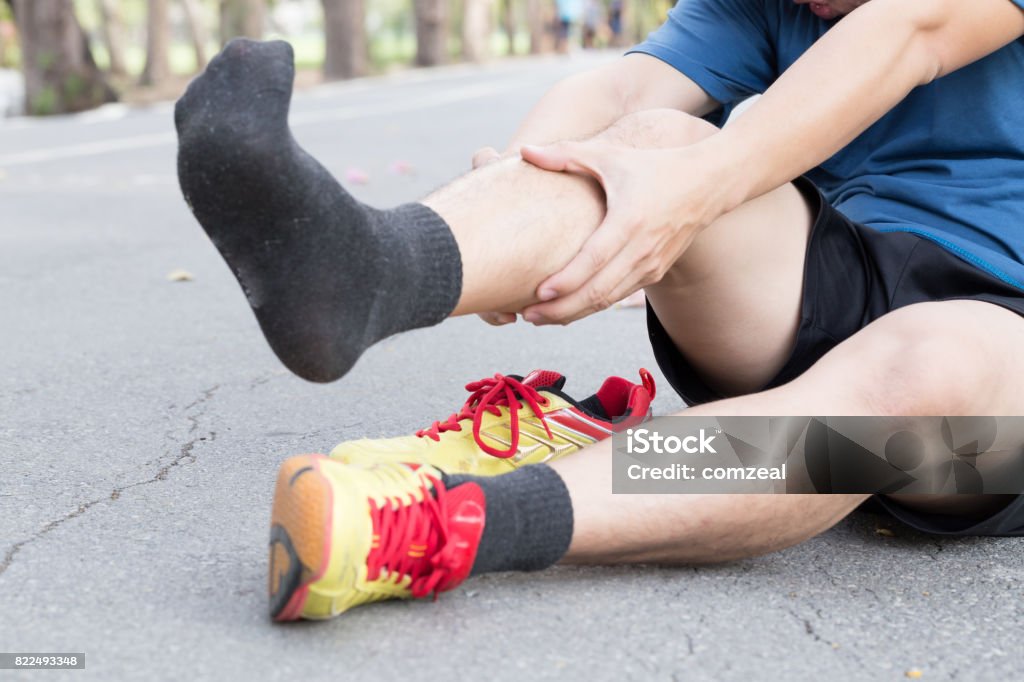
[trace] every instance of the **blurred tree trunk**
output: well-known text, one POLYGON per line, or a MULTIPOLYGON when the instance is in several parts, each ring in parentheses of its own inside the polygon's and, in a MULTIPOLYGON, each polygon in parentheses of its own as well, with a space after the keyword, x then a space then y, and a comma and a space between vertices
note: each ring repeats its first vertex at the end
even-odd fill
POLYGON ((367 72, 368 60, 367 38, 365 24, 365 0, 322 0, 324 15, 325 49, 324 76, 326 80, 344 79, 363 75, 367 72))
POLYGON ((204 17, 203 9, 198 0, 182 0, 182 5, 192 40, 196 58, 196 68, 198 72, 204 69, 208 61, 206 49, 208 38, 204 17))
POLYGON ((660 13, 659 4, 653 0, 623 0, 623 33, 629 45, 634 45, 646 39, 648 33, 658 27, 663 22, 664 16, 660 13))
POLYGON ((478 62, 484 61, 489 55, 489 46, 492 30, 492 0, 464 0, 464 8, 462 28, 462 49, 464 58, 469 61, 478 62))
POLYGON ((416 64, 420 66, 433 66, 447 62, 447 0, 414 0, 414 7, 416 18, 416 33, 417 47, 416 64))
POLYGON ((115 0, 98 0, 98 8, 101 21, 101 33, 109 58, 109 72, 116 77, 124 77, 127 73, 124 55, 124 36, 122 20, 115 0))
POLYGON ((72 0, 13 0, 12 7, 20 37, 28 113, 37 115, 63 113, 85 110, 116 99, 113 91, 93 58, 86 36, 74 13, 72 0))
POLYGON ((7 49, 7 44, 5 32, 5 24, 6 20, 0 20, 0 68, 5 67, 5 57, 7 49))
MULTIPOLYGON (((7 26, 6 21, 0 22, 0 68, 6 67, 6 52, 8 48, 8 36, 6 33, 7 26)), ((11 17, 13 21, 14 8, 12 4, 13 0, 4 0, 0 5, 7 6, 11 13, 11 17)), ((9 37, 16 37, 13 35, 9 37)))
POLYGON ((140 85, 151 86, 158 86, 164 83, 171 75, 169 51, 170 47, 170 24, 168 12, 168 0, 148 0, 146 54, 146 61, 140 80, 140 85))
POLYGON ((502 28, 507 37, 509 47, 508 50, 509 55, 513 55, 516 53, 515 42, 517 31, 518 30, 516 12, 516 0, 503 0, 502 24, 502 28))
POLYGON ((551 52, 554 48, 554 10, 551 0, 527 0, 527 8, 530 37, 530 54, 537 54, 551 52))
POLYGON ((642 40, 641 34, 642 34, 638 13, 637 0, 623 0, 622 5, 622 41, 627 45, 632 45, 642 40))
POLYGON ((236 37, 245 37, 253 39, 262 39, 265 19, 265 0, 220 0, 220 36, 222 45, 236 37))

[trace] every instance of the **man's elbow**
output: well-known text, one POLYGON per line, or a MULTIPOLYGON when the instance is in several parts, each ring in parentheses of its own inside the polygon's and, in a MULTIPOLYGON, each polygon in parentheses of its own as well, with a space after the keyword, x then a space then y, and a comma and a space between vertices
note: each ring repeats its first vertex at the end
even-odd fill
POLYGON ((950 3, 958 0, 873 0, 879 5, 878 10, 885 9, 902 30, 905 42, 903 56, 913 66, 917 79, 918 85, 924 85, 933 81, 946 73, 944 65, 945 59, 943 44, 951 15, 950 3))
POLYGON ((1021 36, 1024 31, 1024 13, 1012 0, 981 0, 969 3, 958 0, 874 0, 890 4, 894 13, 901 13, 912 34, 912 45, 919 55, 922 72, 922 85, 961 68, 997 50, 1021 36))
POLYGON ((600 101, 605 102, 625 112, 627 103, 631 93, 629 83, 619 75, 618 65, 614 62, 596 68, 571 75, 558 82, 554 88, 562 90, 582 102, 591 102, 600 101))

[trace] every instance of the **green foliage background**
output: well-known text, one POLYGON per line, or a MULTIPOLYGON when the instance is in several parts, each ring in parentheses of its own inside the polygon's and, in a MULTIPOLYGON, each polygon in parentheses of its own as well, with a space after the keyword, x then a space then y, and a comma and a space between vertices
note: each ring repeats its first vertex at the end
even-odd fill
MULTIPOLYGON (((411 63, 415 54, 415 24, 412 0, 367 0, 367 28, 370 41, 371 64, 374 71, 381 72, 396 66, 411 63)), ((129 72, 134 75, 141 73, 145 59, 146 0, 119 0, 118 5, 125 31, 125 58, 129 72)), ((270 31, 265 38, 286 38, 295 47, 297 64, 301 68, 318 69, 322 64, 324 53, 322 26, 319 19, 301 33, 284 35, 270 31)), ((172 0, 171 5, 173 30, 170 57, 173 72, 186 76, 196 71, 195 54, 181 21, 173 21, 174 17, 180 17, 180 5, 172 0)), ((100 19, 97 0, 73 0, 76 13, 90 37, 95 58, 105 68, 109 59, 99 33, 100 19)), ((674 0, 633 0, 637 29, 635 38, 639 38, 660 24, 674 0)), ((215 54, 219 47, 216 33, 219 0, 200 0, 209 32, 208 54, 215 54)), ((454 58, 460 51, 461 16, 463 0, 450 0, 450 50, 454 58)), ((518 30, 513 42, 514 52, 521 54, 527 52, 529 47, 525 9, 521 1, 519 8, 518 30)), ((495 56, 510 54, 510 40, 495 20, 490 49, 495 56)), ((17 67, 18 51, 16 44, 6 46, 5 54, 0 54, 0 66, 17 67)), ((0 0, 0 21, 11 20, 9 8, 0 0)), ((289 0, 269 0, 267 4, 271 7, 289 0)), ((500 0, 495 0, 495 12, 499 11, 503 4, 500 0)))

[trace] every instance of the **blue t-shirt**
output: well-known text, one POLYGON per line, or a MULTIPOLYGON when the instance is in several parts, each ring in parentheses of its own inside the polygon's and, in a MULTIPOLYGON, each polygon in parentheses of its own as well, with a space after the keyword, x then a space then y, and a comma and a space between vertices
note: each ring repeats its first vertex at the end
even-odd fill
MULTIPOLYGON (((902 102, 837 154, 806 174, 834 206, 852 220, 883 230, 908 230, 926 236, 1005 281, 1024 289, 1024 40, 1017 40, 991 55, 931 83, 914 89, 902 102)), ((817 18, 806 5, 796 5, 790 0, 680 0, 664 25, 631 51, 649 54, 678 69, 724 106, 716 115, 720 123, 733 104, 765 90, 836 22, 817 18)), ((1024 0, 1009 0, 1024 8, 1024 0)))

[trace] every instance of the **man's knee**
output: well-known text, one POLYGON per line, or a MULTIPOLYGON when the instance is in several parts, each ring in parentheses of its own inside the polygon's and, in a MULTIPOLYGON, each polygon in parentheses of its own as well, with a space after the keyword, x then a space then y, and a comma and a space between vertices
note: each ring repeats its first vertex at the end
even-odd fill
POLYGON ((851 347, 846 355, 847 381, 872 414, 883 416, 947 415, 971 415, 985 410, 984 386, 991 386, 992 360, 974 352, 962 329, 950 322, 948 315, 943 315, 941 304, 925 303, 906 307, 883 316, 850 341, 851 347))
POLYGON ((713 135, 719 129, 704 120, 674 109, 649 109, 635 112, 624 116, 597 137, 638 148, 656 148, 688 145, 713 135))

